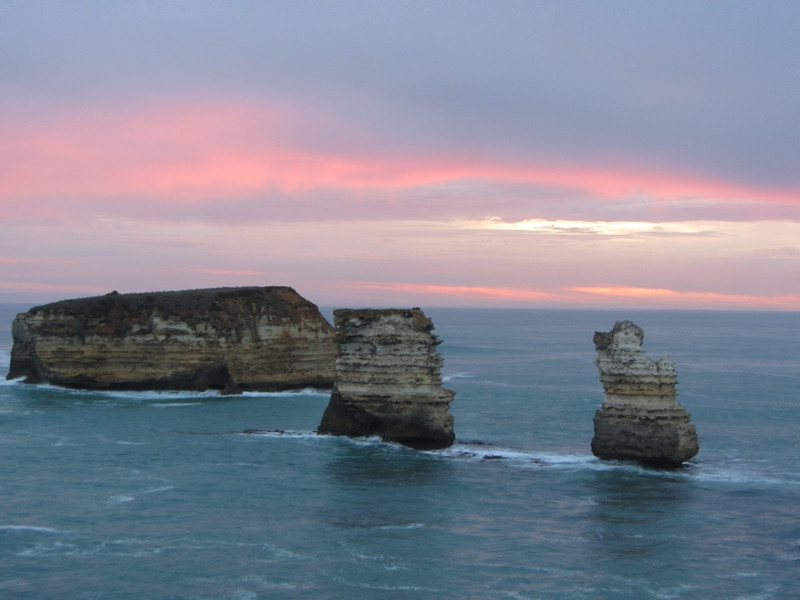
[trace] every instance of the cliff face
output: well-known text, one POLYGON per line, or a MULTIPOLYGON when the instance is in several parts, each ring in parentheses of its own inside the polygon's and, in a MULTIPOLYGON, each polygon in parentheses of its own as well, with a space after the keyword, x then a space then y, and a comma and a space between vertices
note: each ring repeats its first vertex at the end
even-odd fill
POLYGON ((595 332, 594 341, 597 352, 596 363, 605 392, 604 400, 594 419, 595 434, 592 443, 592 451, 596 456, 606 459, 630 459, 663 466, 676 466, 696 455, 699 449, 695 428, 690 422, 690 416, 677 401, 675 387, 678 382, 674 363, 667 357, 656 362, 648 358, 642 348, 644 331, 629 320, 616 323, 611 332, 595 332))
POLYGON ((67 387, 94 389, 218 389, 228 392, 247 390, 269 391, 314 386, 327 387, 332 385, 336 352, 333 329, 312 304, 287 287, 250 287, 128 294, 112 293, 104 296, 62 301, 37 307, 17 316, 12 325, 13 346, 8 379, 23 377, 30 383, 46 382, 67 387))
POLYGON ((443 360, 436 348, 440 342, 432 333, 433 325, 420 309, 366 309, 358 310, 342 309, 334 311, 338 353, 335 382, 330 401, 319 427, 319 433, 355 436, 381 436, 384 440, 424 449, 449 447, 454 442, 453 417, 447 411, 455 393, 443 388, 440 373, 443 360))

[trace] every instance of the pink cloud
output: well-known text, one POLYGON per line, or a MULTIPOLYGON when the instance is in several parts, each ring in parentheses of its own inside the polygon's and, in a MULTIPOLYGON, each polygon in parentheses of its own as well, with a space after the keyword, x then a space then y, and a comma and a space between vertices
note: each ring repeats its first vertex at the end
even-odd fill
POLYGON ((767 296, 731 294, 712 292, 681 291, 659 288, 650 288, 619 286, 592 286, 590 287, 573 287, 569 289, 580 294, 586 294, 594 297, 592 302, 597 301, 598 297, 604 297, 616 303, 628 300, 658 307, 666 306, 680 308, 692 307, 713 308, 739 308, 762 309, 800 310, 800 294, 786 294, 767 296))
POLYGON ((348 282, 347 289, 380 292, 382 299, 389 302, 422 304, 426 303, 443 306, 529 306, 574 307, 597 306, 631 308, 678 308, 792 310, 800 310, 800 294, 786 294, 761 296, 698 291, 682 291, 660 288, 613 286, 570 287, 547 290, 501 287, 487 287, 384 282, 348 282))
POLYGON ((347 285, 352 289, 390 292, 405 296, 416 295, 430 297, 467 299, 478 300, 489 300, 517 302, 522 301, 531 302, 561 300, 565 296, 557 293, 537 290, 479 286, 442 285, 428 284, 384 282, 353 282, 347 285))
POLYGON ((262 271, 248 270, 216 269, 208 268, 200 268, 196 269, 189 269, 192 271, 198 273, 223 276, 229 276, 238 277, 242 276, 246 277, 255 276, 263 276, 264 274, 262 271))
POLYGON ((7 281, 0 281, 0 290, 5 291, 44 292, 95 294, 101 294, 108 293, 108 289, 99 287, 80 285, 68 285, 47 283, 31 282, 7 281))
POLYGON ((57 111, 41 120, 19 119, 0 121, 5 135, 0 142, 0 198, 8 217, 67 218, 76 205, 89 202, 89 208, 113 213, 116 202, 149 202, 157 214, 159 204, 260 197, 276 192, 297 196, 316 190, 338 190, 338 202, 370 190, 398 191, 455 182, 485 182, 542 186, 571 190, 605 200, 639 194, 658 199, 712 198, 800 204, 800 190, 759 188, 691 174, 617 166, 515 162, 475 158, 460 150, 439 154, 399 155, 366 147, 358 150, 319 150, 310 141, 316 128, 328 138, 337 126, 296 108, 257 105, 240 101, 211 103, 188 102, 114 111, 57 111))

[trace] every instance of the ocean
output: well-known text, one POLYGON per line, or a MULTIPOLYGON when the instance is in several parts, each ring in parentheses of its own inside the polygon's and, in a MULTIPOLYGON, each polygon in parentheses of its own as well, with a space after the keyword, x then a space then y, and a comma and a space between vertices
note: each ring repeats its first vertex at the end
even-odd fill
MULTIPOLYGON (((314 433, 329 398, 325 390, 223 397, 208 393, 98 393, 6 382, 0 386, 0 599, 348 599, 575 599, 716 599, 761 600, 800 598, 800 313, 760 312, 512 310, 426 308, 442 341, 445 386, 457 392, 451 410, 455 418, 456 445, 444 451, 418 451, 374 440, 318 436, 314 433), (594 361, 593 331, 609 331, 621 319, 631 319, 645 330, 644 348, 652 359, 669 354, 677 365, 679 401, 687 408, 698 431, 701 452, 680 470, 656 470, 632 464, 597 460, 591 455, 592 419, 604 396, 594 361)), ((0 372, 7 373, 11 318, 28 306, 0 306, 0 372)))

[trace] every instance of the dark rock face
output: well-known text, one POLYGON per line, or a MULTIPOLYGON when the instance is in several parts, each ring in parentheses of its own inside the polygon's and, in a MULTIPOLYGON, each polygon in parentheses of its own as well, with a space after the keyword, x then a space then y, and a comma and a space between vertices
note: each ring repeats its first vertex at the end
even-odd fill
POLYGON ((628 459, 665 467, 677 466, 696 455, 699 449, 695 428, 690 422, 690 416, 677 401, 675 387, 678 382, 674 363, 667 357, 656 362, 648 358, 642 348, 644 333, 642 329, 630 321, 621 321, 609 332, 596 332, 594 338, 597 354, 596 361, 606 396, 594 419, 594 436, 591 447, 594 454, 602 459, 628 459))
POLYGON ((127 294, 112 293, 104 296, 61 301, 37 307, 17 316, 12 325, 13 346, 8 379, 24 377, 27 383, 49 383, 73 388, 146 390, 151 389, 199 390, 218 389, 229 394, 245 390, 271 391, 311 386, 326 387, 332 386, 336 351, 333 329, 316 307, 288 287, 249 287, 127 294))
POLYGON ((443 388, 440 373, 443 360, 436 348, 440 342, 432 332, 433 324, 419 308, 409 309, 342 309, 334 311, 338 356, 336 363, 336 378, 329 404, 318 429, 319 433, 354 436, 379 436, 383 439, 422 449, 445 448, 454 442, 453 417, 447 411, 455 393, 443 388))

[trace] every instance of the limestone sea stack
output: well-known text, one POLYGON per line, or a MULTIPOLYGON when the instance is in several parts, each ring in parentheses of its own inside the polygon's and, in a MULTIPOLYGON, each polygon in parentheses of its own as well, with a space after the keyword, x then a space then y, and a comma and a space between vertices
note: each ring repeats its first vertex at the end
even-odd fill
POLYGON ((418 308, 406 309, 341 309, 333 311, 338 350, 335 381, 329 403, 318 429, 319 433, 352 436, 380 436, 383 440, 395 442, 419 449, 432 449, 448 447, 454 442, 453 417, 447 412, 455 392, 443 388, 440 371, 444 360, 436 348, 441 342, 432 332, 434 323, 418 308))
POLYGON ((147 390, 156 389, 195 390, 216 389, 230 393, 249 390, 272 391, 308 387, 331 387, 333 380, 336 351, 333 328, 315 306, 289 287, 241 287, 146 293, 119 294, 115 292, 102 296, 61 301, 37 307, 18 315, 12 324, 13 345, 8 379, 24 377, 27 383, 47 383, 74 388, 113 390, 147 390))
POLYGON ((605 393, 604 400, 594 419, 594 437, 591 445, 593 453, 600 458, 632 460, 659 466, 674 467, 695 456, 699 449, 695 428, 690 422, 690 416, 676 398, 677 375, 674 363, 669 357, 654 361, 647 357, 642 347, 644 331, 631 321, 618 321, 610 332, 596 332, 593 339, 597 352, 596 362, 605 393))

